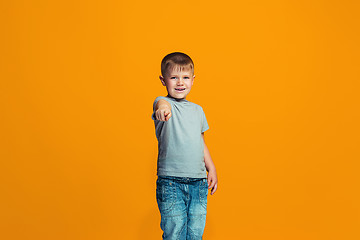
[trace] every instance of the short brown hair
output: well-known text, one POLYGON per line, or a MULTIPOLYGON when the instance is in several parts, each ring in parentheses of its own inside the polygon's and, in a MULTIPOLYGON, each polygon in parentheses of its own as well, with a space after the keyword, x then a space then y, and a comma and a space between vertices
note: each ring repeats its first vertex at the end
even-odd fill
POLYGON ((187 68, 190 68, 194 74, 194 64, 192 60, 187 54, 180 52, 174 52, 167 55, 162 59, 161 66, 161 72, 162 76, 165 76, 169 69, 172 69, 176 67, 179 67, 181 71, 187 68))

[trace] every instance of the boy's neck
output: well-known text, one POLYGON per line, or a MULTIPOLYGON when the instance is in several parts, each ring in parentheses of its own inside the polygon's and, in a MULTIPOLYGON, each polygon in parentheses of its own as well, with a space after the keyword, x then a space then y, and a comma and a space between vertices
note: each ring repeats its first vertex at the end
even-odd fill
POLYGON ((177 101, 188 101, 184 98, 179 99, 172 97, 172 96, 168 94, 167 97, 171 98, 177 101))

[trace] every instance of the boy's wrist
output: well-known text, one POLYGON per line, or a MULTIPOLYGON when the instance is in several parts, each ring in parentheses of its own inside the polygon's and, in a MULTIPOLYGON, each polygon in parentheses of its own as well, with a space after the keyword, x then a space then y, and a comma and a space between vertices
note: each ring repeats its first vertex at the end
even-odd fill
POLYGON ((215 172, 216 174, 216 170, 215 167, 208 167, 207 170, 210 174, 210 172, 215 172))

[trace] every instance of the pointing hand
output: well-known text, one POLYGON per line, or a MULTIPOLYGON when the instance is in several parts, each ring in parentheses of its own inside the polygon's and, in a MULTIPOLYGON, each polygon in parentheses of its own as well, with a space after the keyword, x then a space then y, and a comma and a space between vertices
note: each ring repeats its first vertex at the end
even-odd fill
POLYGON ((171 115, 171 110, 167 107, 163 107, 165 108, 160 108, 155 112, 156 118, 157 120, 164 121, 168 121, 170 118, 172 114, 171 115))

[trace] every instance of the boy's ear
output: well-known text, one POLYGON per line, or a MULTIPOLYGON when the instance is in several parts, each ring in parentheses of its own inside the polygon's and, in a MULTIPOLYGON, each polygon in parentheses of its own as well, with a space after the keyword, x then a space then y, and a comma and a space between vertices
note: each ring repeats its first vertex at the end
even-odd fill
POLYGON ((160 75, 159 78, 160 79, 162 84, 164 85, 162 86, 166 86, 164 79, 164 77, 160 75))

